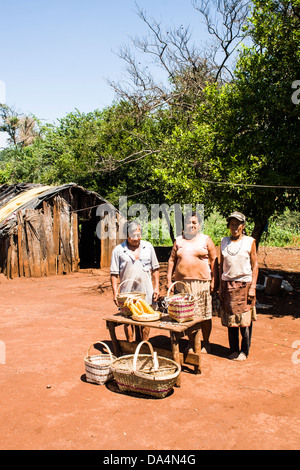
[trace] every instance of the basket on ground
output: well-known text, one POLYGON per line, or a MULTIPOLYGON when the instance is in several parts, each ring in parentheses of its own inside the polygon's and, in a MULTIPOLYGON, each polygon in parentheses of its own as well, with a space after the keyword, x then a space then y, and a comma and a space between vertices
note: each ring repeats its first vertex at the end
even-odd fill
POLYGON ((125 301, 130 298, 134 298, 135 297, 145 299, 146 295, 146 293, 137 291, 125 292, 120 293, 120 287, 125 283, 131 281, 134 283, 138 283, 139 284, 143 287, 138 281, 131 279, 129 279, 124 281, 119 285, 118 290, 117 299, 121 313, 126 316, 130 316, 133 314, 132 313, 129 308, 124 305, 125 301))
POLYGON ((181 281, 176 281, 172 283, 168 290, 166 299, 168 307, 168 313, 170 317, 180 323, 193 320, 194 318, 194 313, 195 301, 194 297, 191 293, 190 289, 188 285, 181 281), (170 296, 170 292, 173 286, 178 283, 183 284, 188 292, 184 293, 178 293, 170 296))
POLYGON ((117 357, 113 356, 108 346, 104 342, 97 341, 90 346, 87 352, 87 354, 84 360, 85 366, 86 378, 87 382, 99 384, 101 385, 104 384, 113 378, 113 375, 111 369, 111 364, 117 357), (99 354, 91 356, 89 353, 91 348, 97 344, 102 344, 108 352, 108 354, 99 354))
POLYGON ((164 398, 172 389, 176 382, 181 370, 180 365, 171 359, 159 356, 153 350, 152 344, 146 341, 142 341, 137 347, 134 355, 121 356, 114 361, 111 367, 114 379, 117 384, 120 391, 127 392, 132 392, 149 395, 158 398, 164 398), (149 347, 151 354, 139 354, 140 348, 145 342, 149 347))

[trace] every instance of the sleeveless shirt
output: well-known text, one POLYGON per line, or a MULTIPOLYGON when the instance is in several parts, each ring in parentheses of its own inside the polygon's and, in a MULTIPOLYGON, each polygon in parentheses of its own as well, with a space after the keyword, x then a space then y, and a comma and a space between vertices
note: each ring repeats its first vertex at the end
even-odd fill
POLYGON ((223 267, 222 280, 229 281, 252 282, 252 271, 250 255, 252 245, 254 238, 244 235, 240 241, 233 242, 230 237, 224 237, 221 241, 221 250, 223 257, 223 267))
MULTIPOLYGON (((210 237, 202 233, 201 233, 197 241, 197 244, 191 243, 187 243, 183 244, 183 238, 184 237, 180 236, 176 238, 177 251, 182 250, 180 257, 186 256, 187 252, 189 252, 196 255, 198 259, 199 267, 202 273, 201 280, 211 280, 211 270, 209 260, 209 256, 208 241, 210 237)), ((195 279, 195 277, 185 277, 185 279, 195 279)))

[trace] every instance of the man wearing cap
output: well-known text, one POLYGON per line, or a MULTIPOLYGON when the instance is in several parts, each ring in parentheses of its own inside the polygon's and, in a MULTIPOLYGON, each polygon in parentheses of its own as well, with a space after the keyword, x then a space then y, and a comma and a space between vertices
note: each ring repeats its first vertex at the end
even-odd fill
POLYGON ((246 217, 242 213, 235 211, 228 216, 227 221, 227 226, 231 232, 231 236, 222 238, 221 243, 220 270, 220 289, 221 313, 222 325, 228 327, 228 335, 230 350, 229 359, 241 361, 248 357, 251 342, 252 328, 252 319, 255 319, 255 305, 256 285, 258 273, 258 266, 255 239, 245 234, 246 217), (242 336, 241 349, 239 346, 239 330, 242 336))

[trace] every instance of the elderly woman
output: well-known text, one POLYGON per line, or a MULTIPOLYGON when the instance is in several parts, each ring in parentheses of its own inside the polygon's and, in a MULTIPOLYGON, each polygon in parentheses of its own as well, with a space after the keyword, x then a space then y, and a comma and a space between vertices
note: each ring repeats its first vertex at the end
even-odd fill
POLYGON ((256 285, 258 273, 258 266, 255 240, 251 237, 245 235, 245 227, 246 219, 243 213, 237 212, 232 212, 227 219, 227 226, 231 232, 231 236, 222 238, 221 242, 220 265, 220 287, 219 292, 221 304, 221 313, 222 325, 228 327, 228 335, 230 350, 229 359, 241 361, 245 360, 248 356, 251 342, 252 328, 252 319, 253 307, 255 307, 256 285), (239 349, 239 330, 242 336, 241 347, 239 349))

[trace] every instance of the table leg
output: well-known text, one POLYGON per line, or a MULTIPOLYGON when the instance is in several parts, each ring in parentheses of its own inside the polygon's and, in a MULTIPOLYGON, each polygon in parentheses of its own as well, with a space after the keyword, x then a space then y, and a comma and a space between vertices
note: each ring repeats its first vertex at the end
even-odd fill
POLYGON ((135 339, 137 342, 141 342, 142 341, 141 332, 141 327, 139 326, 134 325, 136 326, 134 326, 135 332, 135 339))
POLYGON ((114 322, 111 322, 107 321, 107 326, 109 330, 111 338, 113 344, 113 348, 115 356, 118 357, 121 355, 121 352, 118 340, 117 339, 115 331, 116 325, 114 322))
MULTIPOLYGON (((175 332, 170 331, 170 335, 171 343, 173 358, 174 361, 181 365, 180 357, 179 344, 179 338, 175 332)), ((180 375, 179 373, 179 375, 176 382, 176 386, 180 387, 180 381, 181 383, 180 375)))
POLYGON ((194 351, 199 357, 199 365, 195 365, 194 367, 194 371, 196 374, 200 374, 201 372, 201 329, 199 329, 196 333, 194 339, 194 351))

